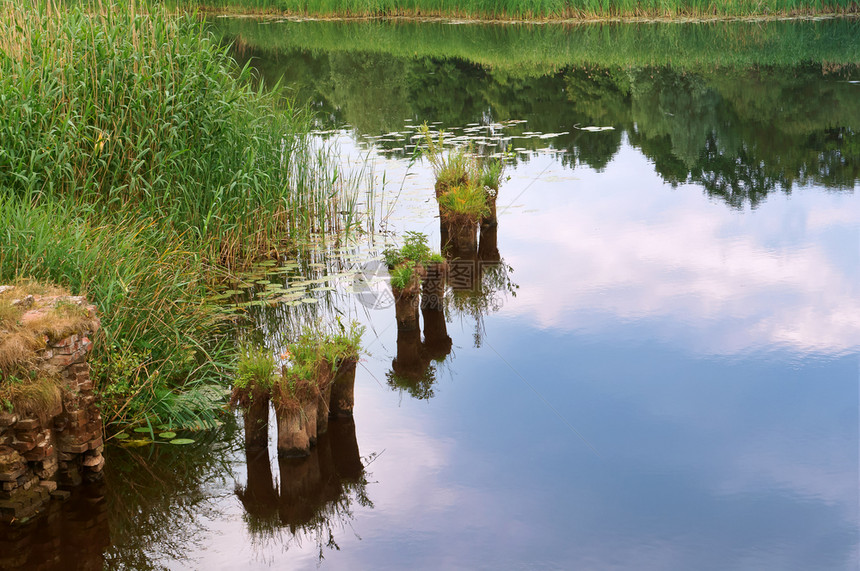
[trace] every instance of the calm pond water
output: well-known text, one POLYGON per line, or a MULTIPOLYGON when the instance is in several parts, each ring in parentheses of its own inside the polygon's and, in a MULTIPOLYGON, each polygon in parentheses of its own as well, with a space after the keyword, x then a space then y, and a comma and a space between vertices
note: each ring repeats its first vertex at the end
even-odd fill
POLYGON ((0 536, 0 567, 227 569, 856 569, 860 563, 858 471, 858 356, 860 352, 860 213, 860 75, 857 21, 650 26, 539 27, 220 20, 212 25, 270 82, 282 77, 295 96, 320 110, 320 138, 339 147, 346 168, 364 169, 378 220, 391 210, 387 225, 353 247, 324 247, 300 257, 268 280, 283 283, 337 273, 312 304, 252 304, 247 309, 252 328, 273 349, 314 317, 342 315, 365 322, 368 356, 357 374, 355 422, 334 423, 307 460, 278 461, 275 452, 246 459, 240 430, 231 421, 187 447, 110 448, 104 485, 80 490, 40 522, 0 536), (498 200, 498 227, 482 230, 477 251, 463 253, 464 271, 449 281, 444 313, 423 315, 423 334, 398 330, 375 259, 386 241, 398 243, 406 230, 426 233, 435 248, 442 240, 429 165, 414 156, 416 126, 425 121, 481 153, 513 152, 498 200))

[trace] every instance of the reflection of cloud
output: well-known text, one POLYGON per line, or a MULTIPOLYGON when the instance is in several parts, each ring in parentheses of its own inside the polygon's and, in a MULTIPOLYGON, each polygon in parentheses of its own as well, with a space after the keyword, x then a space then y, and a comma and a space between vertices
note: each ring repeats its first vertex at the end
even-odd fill
POLYGON ((537 214, 502 217, 500 229, 506 259, 515 268, 521 288, 516 302, 507 309, 517 315, 532 315, 540 326, 568 329, 596 329, 606 322, 606 312, 624 321, 666 317, 673 322, 661 335, 691 343, 697 351, 731 353, 774 344, 804 351, 839 353, 857 348, 860 337, 860 299, 855 268, 840 267, 826 252, 823 233, 837 231, 852 237, 853 242, 838 244, 842 248, 856 248, 860 204, 853 196, 810 191, 790 197, 773 196, 756 211, 741 213, 703 199, 698 187, 682 187, 670 192, 646 170, 650 168, 640 157, 624 156, 624 171, 610 165, 605 173, 562 185, 539 181, 520 199, 528 208, 539 207, 537 214), (798 223, 798 202, 803 208, 798 223))

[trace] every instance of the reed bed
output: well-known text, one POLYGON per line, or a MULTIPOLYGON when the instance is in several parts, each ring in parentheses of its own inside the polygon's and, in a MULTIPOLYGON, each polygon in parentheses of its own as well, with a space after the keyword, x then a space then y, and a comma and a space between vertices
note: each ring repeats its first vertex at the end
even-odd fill
POLYGON ((521 75, 543 75, 566 66, 619 66, 623 68, 670 65, 677 69, 709 69, 713 67, 743 67, 773 65, 797 65, 809 60, 837 64, 854 64, 860 60, 860 19, 853 18, 819 21, 722 22, 679 25, 671 23, 551 25, 457 25, 392 21, 364 21, 358 22, 312 21, 281 25, 245 18, 219 18, 208 24, 215 33, 242 45, 271 51, 297 49, 319 54, 365 52, 414 59, 426 57, 459 59, 521 75))
POLYGON ((127 2, 57 5, 39 0, 0 2, 0 282, 28 278, 59 284, 76 293, 85 293, 99 307, 105 333, 93 356, 97 383, 108 421, 129 422, 154 416, 180 425, 211 421, 219 392, 212 390, 235 361, 236 351, 225 339, 220 313, 205 300, 222 275, 289 248, 313 234, 344 231, 342 219, 356 225, 356 214, 342 212, 355 202, 334 164, 333 149, 311 140, 311 114, 252 84, 251 70, 240 68, 192 15, 170 15, 164 8, 127 2))
POLYGON ((200 3, 210 9, 227 10, 234 12, 275 12, 316 16, 355 18, 382 17, 428 17, 491 20, 584 20, 630 18, 735 18, 768 15, 792 16, 857 13, 858 3, 851 0, 593 0, 206 0, 200 3))

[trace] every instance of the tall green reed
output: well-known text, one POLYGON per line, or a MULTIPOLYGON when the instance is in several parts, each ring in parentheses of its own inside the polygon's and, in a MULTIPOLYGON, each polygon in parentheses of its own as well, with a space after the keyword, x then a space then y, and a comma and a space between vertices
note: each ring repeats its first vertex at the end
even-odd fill
MULTIPOLYGON (((312 234, 342 231, 343 208, 350 209, 350 189, 334 165, 334 149, 311 139, 312 114, 251 83, 251 70, 240 69, 192 15, 172 16, 164 8, 127 2, 78 4, 58 7, 44 0, 27 0, 22 4, 0 1, 0 281, 25 277, 58 283, 89 296, 102 314, 104 338, 94 354, 94 367, 107 421, 126 422, 155 416, 180 425, 213 419, 215 407, 212 385, 222 380, 235 361, 235 349, 226 342, 218 310, 205 301, 211 284, 230 271, 289 247, 312 234)), ((349 212, 348 225, 356 226, 356 213, 349 212)))
POLYGON ((364 17, 399 16, 459 17, 491 20, 532 19, 605 19, 610 18, 745 17, 759 15, 803 15, 829 13, 855 13, 859 10, 856 0, 733 0, 727 1, 707 0, 460 0, 453 2, 447 0, 201 0, 197 5, 234 12, 249 11, 276 11, 317 16, 364 17))

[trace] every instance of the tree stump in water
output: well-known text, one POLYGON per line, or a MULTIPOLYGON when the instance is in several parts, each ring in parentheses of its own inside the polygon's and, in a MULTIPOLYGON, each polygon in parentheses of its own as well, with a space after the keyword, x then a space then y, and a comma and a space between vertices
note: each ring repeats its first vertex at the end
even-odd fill
POLYGON ((338 365, 331 387, 331 392, 329 402, 329 416, 334 417, 352 417, 354 408, 354 389, 357 361, 355 358, 343 359, 338 365))

